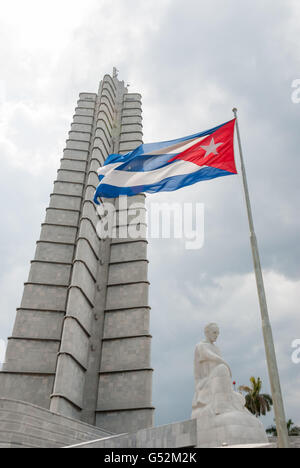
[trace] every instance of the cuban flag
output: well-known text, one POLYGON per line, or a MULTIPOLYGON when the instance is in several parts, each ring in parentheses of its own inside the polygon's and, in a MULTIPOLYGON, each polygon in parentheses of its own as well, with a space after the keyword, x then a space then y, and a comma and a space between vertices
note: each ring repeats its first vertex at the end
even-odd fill
POLYGON ((234 131, 236 118, 209 130, 174 140, 147 144, 143 144, 125 155, 111 154, 106 160, 103 166, 98 169, 99 183, 95 193, 94 202, 99 205, 98 198, 115 198, 122 195, 133 196, 143 192, 154 193, 165 191, 174 191, 201 181, 208 180, 237 173, 234 156, 234 131))

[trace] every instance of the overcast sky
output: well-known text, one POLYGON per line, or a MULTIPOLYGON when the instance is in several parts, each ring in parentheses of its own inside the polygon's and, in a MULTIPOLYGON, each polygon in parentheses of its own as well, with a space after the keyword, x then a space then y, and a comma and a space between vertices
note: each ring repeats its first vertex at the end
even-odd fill
MULTIPOLYGON (((281 377, 287 416, 300 425, 300 365, 292 363, 292 341, 300 338, 299 315, 300 292, 299 223, 299 137, 300 105, 292 102, 292 82, 300 77, 299 45, 300 29, 300 6, 298 0, 151 0, 84 0, 1 0, 0 37, 0 124, 1 194, 0 339, 5 339, 10 334, 39 233, 79 93, 84 91, 97 92, 99 80, 115 66, 121 71, 119 77, 129 83, 131 91, 143 94, 144 142, 160 141, 195 133, 231 119, 233 105, 239 108, 240 123, 254 214, 281 377)), ((200 202, 205 204, 205 243, 201 250, 187 251, 181 240, 150 240, 149 248, 152 316, 154 384, 153 402, 156 407, 156 425, 190 418, 194 387, 192 363, 195 344, 202 339, 204 326, 211 321, 217 321, 221 329, 219 344, 238 384, 246 384, 252 375, 263 378, 265 392, 269 391, 257 296, 251 258, 247 221, 240 176, 231 176, 191 186, 177 192, 149 196, 147 202, 200 202)), ((273 422, 272 414, 263 422, 273 422)))

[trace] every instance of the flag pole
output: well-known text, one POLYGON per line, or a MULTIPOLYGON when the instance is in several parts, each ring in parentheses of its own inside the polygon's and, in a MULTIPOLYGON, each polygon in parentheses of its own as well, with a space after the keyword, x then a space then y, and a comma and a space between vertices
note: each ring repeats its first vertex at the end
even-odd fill
POLYGON ((243 182, 250 230, 250 238, 257 286, 262 322, 262 326, 267 363, 272 395, 276 424, 278 439, 278 448, 289 448, 289 441, 284 407, 276 356, 271 325, 269 317, 264 284, 258 247, 255 231, 247 179, 243 155, 236 107, 232 110, 236 119, 236 128, 240 157, 243 182))

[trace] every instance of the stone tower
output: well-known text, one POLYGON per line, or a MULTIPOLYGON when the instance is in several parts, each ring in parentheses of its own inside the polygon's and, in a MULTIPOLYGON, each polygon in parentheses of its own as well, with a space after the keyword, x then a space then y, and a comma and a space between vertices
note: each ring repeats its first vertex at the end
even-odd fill
MULTIPOLYGON (((96 171, 110 153, 127 153, 142 143, 141 95, 129 93, 123 82, 119 81, 115 69, 112 77, 106 74, 100 84, 98 94, 80 93, 78 102, 61 163, 39 239, 20 307, 17 313, 12 335, 9 339, 5 361, 0 377, 0 397, 27 402, 63 415, 115 433, 132 431, 153 426, 152 387, 152 370, 150 364, 150 348, 147 262, 147 240, 142 234, 139 238, 100 239, 96 230, 99 217, 92 200, 98 180, 96 171)), ((129 204, 138 201, 144 203, 144 195, 129 198, 129 204)), ((119 200, 115 200, 116 210, 120 209, 119 200)))

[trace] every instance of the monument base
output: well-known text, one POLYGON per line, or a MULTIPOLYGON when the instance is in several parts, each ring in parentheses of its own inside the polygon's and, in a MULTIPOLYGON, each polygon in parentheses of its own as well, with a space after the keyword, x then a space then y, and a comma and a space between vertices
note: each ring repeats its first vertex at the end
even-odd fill
POLYGON ((104 448, 108 449, 127 448, 137 448, 176 449, 205 448, 225 448, 229 447, 234 448, 277 448, 276 440, 270 443, 260 423, 258 426, 252 425, 252 433, 248 430, 248 435, 251 439, 243 442, 241 436, 239 439, 239 445, 237 445, 237 437, 235 438, 231 435, 230 430, 236 436, 235 416, 231 415, 232 421, 232 425, 228 427, 228 434, 218 440, 218 435, 220 432, 217 428, 213 431, 205 433, 201 425, 199 420, 195 419, 169 424, 163 426, 144 429, 138 431, 134 433, 121 434, 75 445, 67 448, 104 448), (214 436, 214 442, 211 440, 214 436))
POLYGON ((209 448, 220 447, 226 445, 259 444, 263 444, 268 443, 268 438, 261 422, 246 410, 244 412, 236 411, 228 412, 218 415, 201 412, 201 418, 197 418, 197 447, 202 448, 209 448))
MULTIPOLYGON (((47 410, 25 402, 1 398, 0 403, 0 448, 56 448, 61 447, 74 448, 180 448, 209 447, 211 443, 205 442, 203 428, 199 420, 193 419, 157 427, 142 429, 133 433, 119 434, 115 435, 101 429, 61 415, 53 413, 47 410)), ((270 444, 267 438, 265 443, 258 443, 246 440, 243 445, 233 444, 233 448, 277 448, 276 439, 272 439, 270 444)), ((232 439, 228 438, 229 443, 223 438, 216 442, 215 448, 227 448, 232 439)), ((300 447, 300 438, 294 437, 291 444, 296 448, 300 447)), ((254 427, 252 438, 256 437, 254 427)), ((234 423, 232 430, 236 430, 234 423)))

